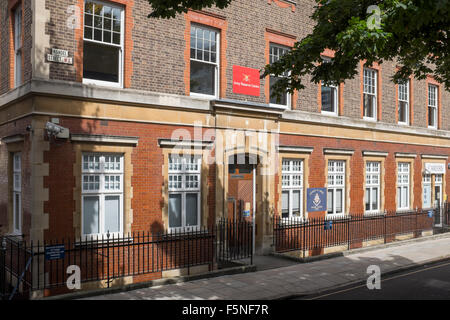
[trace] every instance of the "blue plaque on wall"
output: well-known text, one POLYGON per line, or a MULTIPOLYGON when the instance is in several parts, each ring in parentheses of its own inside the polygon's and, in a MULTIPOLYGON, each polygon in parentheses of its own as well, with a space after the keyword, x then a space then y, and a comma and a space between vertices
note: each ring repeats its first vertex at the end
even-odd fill
POLYGON ((325 188, 308 188, 307 191, 307 211, 309 212, 313 212, 326 211, 327 209, 327 189, 325 188))

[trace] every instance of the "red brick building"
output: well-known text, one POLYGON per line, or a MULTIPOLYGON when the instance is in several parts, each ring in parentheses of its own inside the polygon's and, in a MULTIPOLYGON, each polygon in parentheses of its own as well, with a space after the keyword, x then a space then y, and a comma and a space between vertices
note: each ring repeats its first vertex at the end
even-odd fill
MULTIPOLYGON (((397 86, 390 80, 396 69, 395 61, 367 67, 361 62, 359 76, 335 86, 325 86, 309 83, 304 90, 278 99, 270 98, 270 85, 276 78, 259 79, 259 69, 274 61, 312 30, 311 14, 316 2, 307 0, 233 1, 229 8, 222 10, 213 8, 187 13, 170 20, 148 19, 151 8, 146 0, 5 0, 0 3, 0 229, 3 234, 23 234, 26 239, 44 241, 66 236, 74 238, 111 232, 119 235, 134 231, 167 231, 207 226, 221 217, 255 216, 257 252, 271 251, 272 216, 299 218, 322 216, 333 218, 431 207, 438 198, 440 202, 450 194, 450 93, 430 76, 423 82, 412 78, 397 86), (306 212, 306 195, 308 188, 327 188, 327 211, 306 212), (178 146, 186 152, 182 159, 171 156, 178 146), (183 145, 176 143, 182 137, 183 145)), ((324 60, 333 56, 333 52, 324 52, 324 60)))

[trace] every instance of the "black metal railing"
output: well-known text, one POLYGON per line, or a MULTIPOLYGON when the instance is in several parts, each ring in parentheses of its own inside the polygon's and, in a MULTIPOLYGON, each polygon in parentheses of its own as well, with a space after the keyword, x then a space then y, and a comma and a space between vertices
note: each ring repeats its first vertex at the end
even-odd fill
POLYGON ((346 246, 349 250, 354 243, 359 243, 377 240, 384 243, 392 241, 397 236, 404 235, 413 233, 414 237, 420 236, 421 232, 433 229, 433 216, 428 211, 417 210, 413 211, 399 213, 391 212, 387 212, 383 214, 370 216, 358 215, 351 215, 335 219, 320 218, 300 219, 285 219, 278 217, 274 217, 274 247, 276 252, 281 252, 301 250, 301 251, 318 250, 325 248, 339 246, 346 246))
POLYGON ((223 219, 218 222, 216 227, 217 233, 217 258, 218 262, 230 262, 250 258, 250 264, 253 264, 253 224, 245 220, 238 220, 236 221, 223 219))
POLYGON ((115 280, 126 277, 135 277, 134 282, 145 281, 161 277, 161 272, 177 269, 185 269, 186 274, 191 274, 191 268, 198 266, 204 266, 206 270, 211 271, 221 263, 249 258, 252 259, 252 224, 244 221, 235 222, 222 219, 215 226, 187 231, 178 230, 162 233, 137 232, 122 236, 111 235, 89 236, 82 239, 65 239, 34 243, 30 243, 9 237, 4 237, 5 247, 0 253, 0 290, 11 287, 16 291, 20 288, 20 293, 26 295, 35 290, 54 290, 49 294, 65 292, 70 274, 67 273, 71 266, 78 267, 80 283, 86 283, 96 281, 105 281, 106 286, 110 287, 115 280), (3 279, 1 270, 6 275, 3 279))

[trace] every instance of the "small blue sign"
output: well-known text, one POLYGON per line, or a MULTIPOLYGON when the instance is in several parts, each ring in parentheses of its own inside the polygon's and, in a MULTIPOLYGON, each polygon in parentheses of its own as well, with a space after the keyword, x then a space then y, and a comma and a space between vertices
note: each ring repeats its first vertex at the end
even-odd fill
POLYGON ((324 230, 332 230, 332 222, 331 220, 329 221, 325 221, 324 224, 324 230))
POLYGON ((250 210, 244 210, 243 213, 243 217, 250 217, 250 210))
POLYGON ((308 188, 307 191, 307 211, 309 212, 313 212, 326 211, 327 209, 327 189, 325 188, 308 188))
POLYGON ((46 246, 45 249, 45 260, 55 260, 64 259, 65 255, 65 246, 63 245, 54 245, 52 246, 46 246))
POLYGON ((428 217, 431 218, 434 216, 434 212, 435 211, 431 210, 429 211, 428 212, 428 217))

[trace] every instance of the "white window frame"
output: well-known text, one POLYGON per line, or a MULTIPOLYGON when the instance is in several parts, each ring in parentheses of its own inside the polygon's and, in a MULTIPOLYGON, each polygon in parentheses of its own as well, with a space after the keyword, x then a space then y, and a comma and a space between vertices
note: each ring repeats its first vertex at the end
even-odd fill
POLYGON ((398 84, 398 116, 399 114, 398 120, 398 124, 405 125, 409 125, 410 109, 410 80, 408 79, 398 84), (400 112, 401 104, 402 102, 406 104, 405 113, 405 121, 401 121, 400 118, 400 112))
MULTIPOLYGON (((207 26, 201 24, 191 23, 190 28, 194 27, 203 29, 208 30, 216 34, 216 62, 214 63, 207 61, 192 58, 190 55, 189 64, 192 61, 213 65, 215 66, 215 85, 214 87, 215 93, 212 95, 197 93, 190 91, 190 96, 210 100, 219 98, 220 84, 220 60, 221 58, 220 54, 221 50, 220 44, 221 38, 221 34, 220 30, 207 26)), ((191 42, 189 50, 193 49, 192 48, 192 44, 191 42)), ((191 72, 188 76, 191 77, 191 72)), ((192 40, 189 41, 192 42, 192 40)))
POLYGON ((12 157, 13 161, 13 229, 13 234, 21 234, 22 232, 23 211, 22 210, 22 165, 21 152, 16 152, 18 153, 13 153, 12 157), (18 196, 19 202, 18 209, 16 202, 16 196, 18 196), (15 227, 18 226, 18 228, 15 227))
POLYGON ((119 217, 120 221, 119 232, 110 232, 110 236, 119 237, 123 236, 124 228, 124 209, 123 196, 124 174, 124 155, 120 153, 83 153, 81 162, 82 168, 81 183, 82 197, 81 195, 82 227, 82 234, 84 237, 91 236, 100 236, 105 235, 109 232, 105 229, 105 197, 112 196, 119 196, 119 210, 120 208, 119 217), (99 196, 99 215, 98 219, 99 229, 99 233, 89 234, 85 233, 84 226, 84 202, 85 197, 94 197, 99 196), (85 184, 84 177, 95 177, 99 176, 99 188, 93 190, 85 189, 85 184), (105 188, 106 177, 111 177, 109 176, 120 177, 119 189, 110 190, 105 188), (105 157, 120 157, 119 166, 120 164, 120 169, 105 169, 105 157), (87 169, 84 168, 84 156, 91 157, 99 157, 99 168, 87 169))
POLYGON ((170 154, 168 160, 169 164, 168 171, 168 183, 169 199, 171 195, 181 195, 181 227, 170 227, 170 200, 168 203, 168 229, 169 233, 177 231, 189 232, 199 230, 201 223, 201 191, 202 177, 201 173, 202 159, 201 155, 187 155, 181 156, 174 154, 170 154), (190 226, 186 226, 186 194, 197 194, 197 225, 190 226), (196 181, 198 185, 197 187, 188 187, 186 178, 189 176, 197 177, 196 181), (171 177, 176 177, 182 187, 175 186, 171 181, 171 177), (189 168, 189 163, 197 165, 197 168, 189 168), (188 162, 189 158, 193 158, 195 162, 188 162), (173 163, 171 159, 175 160, 173 163))
POLYGON ((14 84, 16 88, 22 84, 22 54, 23 56, 22 48, 23 44, 22 39, 23 30, 22 29, 22 6, 20 3, 14 10, 14 84))
MULTIPOLYGON (((115 47, 119 48, 119 73, 118 77, 119 79, 118 83, 114 82, 104 81, 92 79, 88 79, 83 77, 82 83, 84 84, 111 87, 123 88, 124 60, 124 32, 125 22, 124 24, 125 16, 125 7, 117 5, 106 2, 95 0, 85 0, 83 10, 83 41, 88 42, 100 44, 107 46, 115 47), (89 2, 110 7, 114 9, 119 9, 121 12, 121 18, 120 45, 99 41, 92 39, 87 39, 84 37, 85 33, 85 26, 84 22, 85 8, 87 2, 89 2)), ((84 73, 84 66, 83 71, 84 73)))
POLYGON ((381 196, 381 162, 377 161, 366 161, 366 179, 365 194, 364 199, 365 213, 376 213, 380 212, 381 208, 381 202, 380 204, 381 196), (377 198, 376 200, 377 208, 372 208, 372 200, 373 190, 377 190, 377 198), (371 209, 367 210, 366 205, 368 199, 370 208, 371 209), (369 199, 366 198, 367 192, 368 190, 369 199))
POLYGON ((435 129, 437 129, 438 123, 438 98, 439 100, 438 93, 439 91, 438 86, 432 84, 428 84, 428 107, 427 111, 428 115, 428 128, 435 129), (433 121, 434 125, 430 125, 430 113, 429 111, 431 107, 433 110, 433 121))
MULTIPOLYGON (((271 88, 269 88, 269 105, 273 107, 279 108, 290 109, 292 108, 292 96, 293 95, 288 92, 286 92, 286 105, 279 104, 273 103, 270 102, 271 96, 270 97, 271 88)), ((270 50, 272 46, 283 50, 287 50, 285 54, 291 50, 291 48, 276 43, 270 42, 269 45, 269 63, 273 63, 279 60, 275 60, 272 62, 270 62, 271 58, 270 50)), ((270 85, 270 77, 275 77, 273 74, 272 73, 269 77, 269 87, 270 85)), ((288 76, 279 75, 281 76, 276 77, 277 78, 284 78, 288 76)), ((278 55, 278 59, 282 58, 278 55)))
POLYGON ((327 217, 345 216, 346 212, 346 160, 328 160, 328 168, 327 191, 327 197, 330 190, 333 194, 333 209, 332 213, 329 213, 328 202, 327 198, 327 217), (341 200, 342 206, 342 212, 336 212, 337 206, 337 190, 342 190, 342 196, 341 200), (342 183, 337 183, 337 177, 342 175, 342 183), (336 169, 341 166, 337 164, 342 164, 342 171, 336 169))
POLYGON ((374 69, 367 68, 363 68, 363 119, 370 121, 377 121, 378 117, 378 88, 377 84, 378 78, 378 71, 374 69), (374 117, 369 117, 364 114, 366 109, 364 104, 366 99, 365 98, 366 95, 370 95, 373 100, 373 108, 372 112, 374 117), (369 79, 369 74, 373 75, 369 79))
POLYGON ((422 202, 423 208, 430 208, 433 206, 432 191, 432 185, 431 181, 432 179, 432 175, 430 174, 425 174, 423 175, 422 188, 422 202), (429 187, 429 195, 430 199, 429 202, 429 206, 425 206, 424 196, 425 192, 424 191, 426 187, 429 187))
MULTIPOLYGON (((327 87, 333 89, 335 98, 334 96, 335 105, 333 106, 334 110, 335 111, 325 111, 322 109, 323 105, 323 102, 321 98, 321 113, 326 115, 337 116, 338 116, 339 104, 339 84, 333 84, 325 85, 323 81, 321 81, 321 94, 322 92, 322 87, 327 87)), ((330 63, 331 59, 326 57, 322 57, 323 61, 323 63, 330 63)))
MULTIPOLYGON (((288 217, 283 219, 289 220, 294 219, 303 219, 304 215, 304 203, 303 199, 304 193, 303 189, 304 181, 303 183, 304 175, 304 159, 300 159, 282 158, 282 194, 288 192, 288 217), (293 216, 293 195, 295 191, 299 191, 300 202, 299 205, 299 216, 293 216)), ((281 218, 283 213, 281 212, 281 218)), ((280 207, 283 208, 283 205, 280 207)))
POLYGON ((396 190, 397 194, 397 210, 409 210, 411 207, 410 183, 411 181, 411 164, 408 162, 397 162, 397 186, 396 190), (406 195, 407 199, 406 204, 408 205, 401 207, 402 199, 402 193, 403 189, 406 189, 406 195))
MULTIPOLYGON (((440 205, 444 204, 443 203, 443 193, 444 195, 443 188, 443 181, 444 175, 442 174, 437 174, 433 177, 435 177, 435 182, 434 187, 435 185, 435 189, 434 192, 436 190, 436 186, 437 186, 441 187, 439 188, 440 192, 439 197, 440 205)), ((434 204, 434 200, 433 198, 432 205, 433 206, 434 204)))

